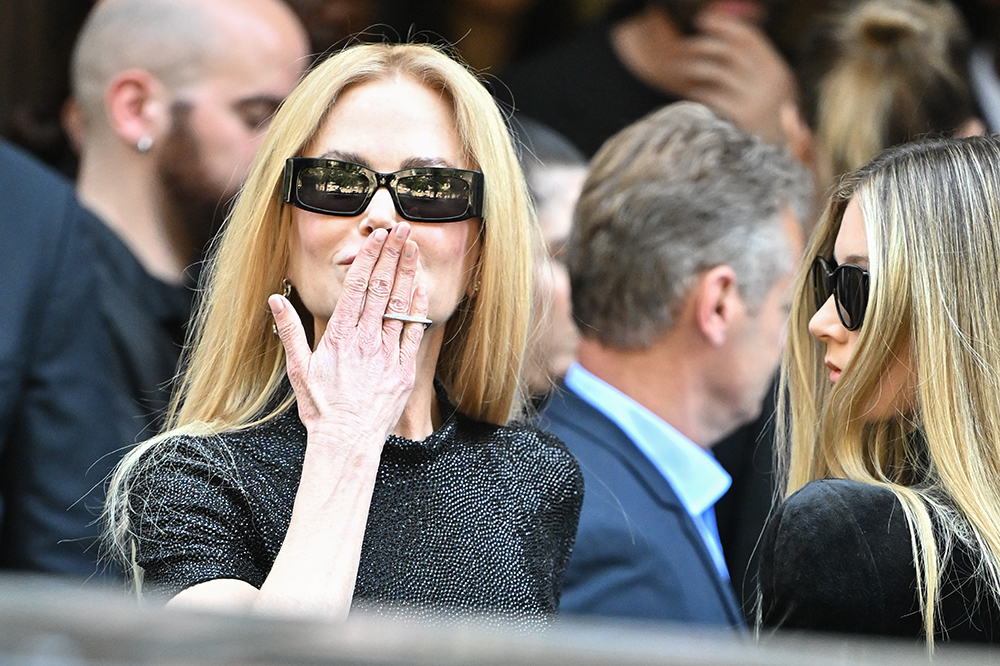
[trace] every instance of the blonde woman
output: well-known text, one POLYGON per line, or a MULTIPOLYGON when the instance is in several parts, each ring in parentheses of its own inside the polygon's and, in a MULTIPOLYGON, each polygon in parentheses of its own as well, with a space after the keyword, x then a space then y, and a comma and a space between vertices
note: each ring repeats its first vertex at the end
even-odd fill
POLYGON ((106 512, 109 541, 138 586, 169 598, 169 605, 345 616, 351 606, 426 608, 538 616, 555 611, 583 496, 577 465, 558 439, 508 421, 520 410, 519 375, 531 304, 532 216, 520 169, 504 121, 483 86, 462 66, 427 45, 369 45, 349 48, 315 68, 284 103, 267 134, 216 252, 185 372, 170 415, 169 431, 128 454, 114 476, 106 512))
POLYGON ((995 286, 1000 258, 1000 139, 979 137, 908 144, 888 151, 848 177, 833 197, 813 238, 791 316, 788 348, 782 374, 791 402, 783 407, 790 424, 785 463, 786 497, 765 533, 760 573, 762 624, 771 627, 922 637, 932 649, 936 640, 1000 641, 1000 345, 1000 300, 995 286))

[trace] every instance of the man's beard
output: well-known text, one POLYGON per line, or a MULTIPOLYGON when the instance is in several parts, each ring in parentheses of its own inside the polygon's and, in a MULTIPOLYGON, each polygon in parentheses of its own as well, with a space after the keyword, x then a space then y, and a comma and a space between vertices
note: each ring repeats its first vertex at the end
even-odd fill
POLYGON ((208 249, 211 242, 221 229, 229 213, 238 188, 238 184, 228 189, 216 185, 204 165, 201 145, 190 123, 191 105, 185 102, 177 102, 171 107, 172 125, 163 142, 157 170, 163 190, 166 216, 177 225, 175 233, 184 238, 192 253, 191 260, 198 261, 208 249))

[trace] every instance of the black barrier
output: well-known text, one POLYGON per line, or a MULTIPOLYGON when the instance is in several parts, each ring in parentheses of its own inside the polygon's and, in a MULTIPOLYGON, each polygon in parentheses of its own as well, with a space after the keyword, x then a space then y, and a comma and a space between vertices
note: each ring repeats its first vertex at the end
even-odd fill
MULTIPOLYGON (((471 618, 465 621, 413 622, 355 613, 344 623, 177 611, 140 603, 120 593, 84 588, 44 578, 0 575, 0 664, 15 666, 165 665, 252 666, 325 664, 414 666, 419 665, 573 666, 708 665, 840 666, 897 665, 927 662, 926 651, 914 642, 884 639, 852 640, 828 636, 779 635, 755 645, 751 638, 740 639, 731 633, 701 631, 679 626, 560 620, 549 627, 528 632, 497 628, 494 618, 471 618)), ((933 661, 936 666, 980 664, 998 660, 1000 651, 969 646, 939 646, 933 661)))

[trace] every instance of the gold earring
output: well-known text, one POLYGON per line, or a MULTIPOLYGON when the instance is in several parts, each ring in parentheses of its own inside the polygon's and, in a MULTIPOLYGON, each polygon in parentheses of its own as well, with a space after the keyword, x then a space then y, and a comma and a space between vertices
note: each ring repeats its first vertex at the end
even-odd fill
MULTIPOLYGON (((289 280, 286 278, 282 280, 282 296, 287 299, 289 298, 292 290, 292 285, 289 280)), ((280 336, 277 328, 276 322, 272 322, 272 332, 274 336, 280 336)))

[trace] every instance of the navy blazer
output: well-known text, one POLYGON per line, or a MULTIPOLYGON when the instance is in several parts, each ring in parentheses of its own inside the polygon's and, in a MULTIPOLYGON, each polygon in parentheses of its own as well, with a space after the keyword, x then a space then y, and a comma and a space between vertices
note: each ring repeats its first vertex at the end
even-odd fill
POLYGON ((585 483, 585 493, 576 542, 564 582, 560 609, 563 614, 586 614, 737 627, 742 631, 745 624, 729 582, 721 577, 699 531, 667 480, 617 425, 561 383, 538 415, 538 425, 562 439, 581 464, 585 483))

